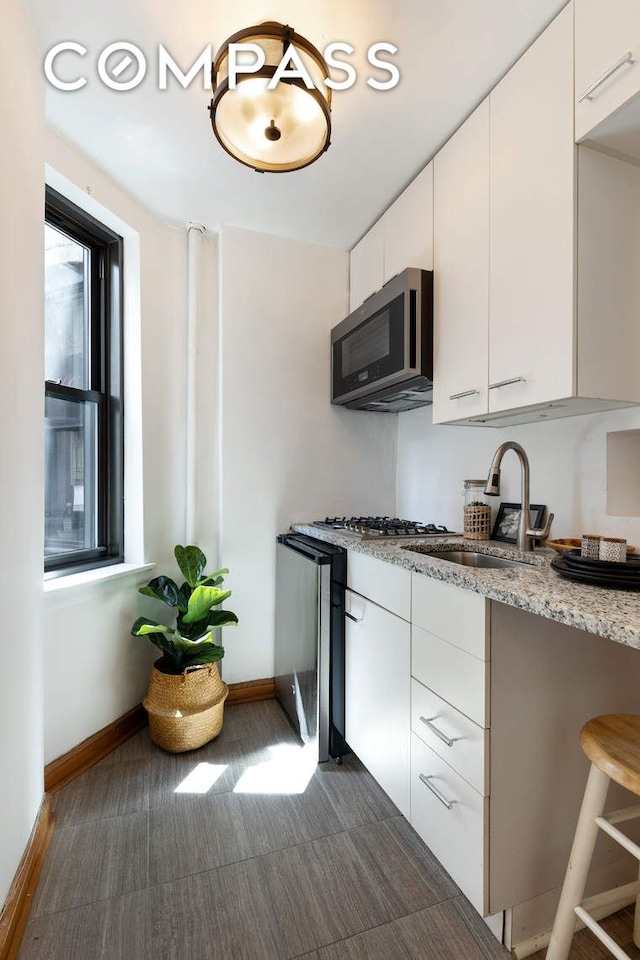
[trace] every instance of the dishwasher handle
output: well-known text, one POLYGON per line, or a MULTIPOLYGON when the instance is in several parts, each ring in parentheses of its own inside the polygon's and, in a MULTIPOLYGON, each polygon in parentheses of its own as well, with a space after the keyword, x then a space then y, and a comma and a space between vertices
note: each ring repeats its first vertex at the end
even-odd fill
POLYGON ((306 542, 299 537, 285 534, 277 537, 277 542, 290 549, 304 556, 317 564, 330 564, 331 558, 328 554, 306 542))

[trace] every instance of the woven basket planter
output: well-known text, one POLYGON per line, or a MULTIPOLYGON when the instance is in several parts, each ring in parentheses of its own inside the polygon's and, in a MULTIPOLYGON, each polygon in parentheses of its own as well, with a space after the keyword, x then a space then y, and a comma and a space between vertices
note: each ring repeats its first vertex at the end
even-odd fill
POLYGON ((217 663, 192 668, 179 675, 165 674, 156 667, 157 661, 152 668, 147 696, 142 701, 148 714, 151 741, 168 752, 177 753, 195 749, 215 738, 222 730, 224 703, 229 689, 221 679, 217 663))
POLYGON ((468 539, 477 540, 489 539, 491 531, 491 510, 489 506, 481 505, 474 505, 464 507, 464 537, 468 539))

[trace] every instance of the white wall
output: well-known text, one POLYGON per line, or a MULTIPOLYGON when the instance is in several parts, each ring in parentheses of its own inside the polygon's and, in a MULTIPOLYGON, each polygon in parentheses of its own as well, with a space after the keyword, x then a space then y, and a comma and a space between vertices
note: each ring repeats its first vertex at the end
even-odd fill
MULTIPOLYGON (((613 412, 587 415, 498 429, 432 425, 430 407, 401 414, 398 420, 397 508, 399 513, 417 519, 434 520, 461 531, 464 478, 487 477, 494 450, 503 440, 512 439, 521 443, 528 455, 531 467, 531 501, 546 504, 555 515, 551 534, 558 537, 580 536, 584 531, 625 537, 640 549, 640 518, 607 516, 606 435, 608 431, 640 429, 640 407, 613 412)), ((494 501, 520 502, 520 467, 515 453, 507 452, 503 461, 501 496, 494 501)), ((634 481, 640 485, 640 476, 634 481)))
MULTIPOLYGON (((71 146, 50 130, 46 142, 46 159, 54 185, 99 216, 101 206, 121 220, 126 228, 125 252, 125 346, 130 345, 125 362, 130 364, 125 392, 125 416, 136 420, 125 445, 125 461, 135 465, 135 476, 129 476, 125 485, 129 522, 126 561, 151 560, 157 564, 155 573, 175 571, 172 546, 184 540, 184 486, 185 418, 184 395, 186 359, 186 232, 162 224, 71 146), (139 289, 134 267, 138 249, 140 266, 139 289)), ((146 639, 130 637, 130 626, 147 601, 138 596, 136 587, 154 575, 149 572, 87 585, 47 591, 45 607, 45 685, 44 696, 45 760, 50 762, 139 703, 148 683, 149 666, 158 651, 146 639)))
POLYGON ((227 653, 222 665, 227 683, 273 676, 273 632, 276 534, 285 531, 291 522, 333 514, 361 512, 384 513, 394 509, 396 417, 341 409, 330 406, 330 328, 348 312, 348 254, 336 249, 302 243, 226 227, 221 234, 220 348, 221 352, 220 491, 220 562, 231 569, 227 584, 234 591, 228 605, 240 618, 239 626, 221 631, 227 653))
POLYGON ((0 88, 3 92, 0 109, 0 181, 3 185, 0 224, 0 328, 3 332, 0 354, 0 445, 3 463, 0 504, 0 607, 3 619, 0 643, 0 905, 4 900, 34 823, 43 793, 42 698, 43 398, 42 284, 36 279, 42 277, 43 153, 44 94, 39 61, 22 1, 7 0, 3 4, 0 38, 0 88))

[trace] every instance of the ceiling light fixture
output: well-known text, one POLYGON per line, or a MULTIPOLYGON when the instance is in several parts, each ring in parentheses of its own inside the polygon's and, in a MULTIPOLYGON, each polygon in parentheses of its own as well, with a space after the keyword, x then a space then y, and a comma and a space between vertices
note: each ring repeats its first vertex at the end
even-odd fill
POLYGON ((329 75, 325 59, 312 43, 289 27, 273 20, 236 32, 223 43, 212 69, 213 97, 209 109, 213 130, 222 147, 234 158, 260 172, 287 172, 302 168, 314 162, 329 147, 331 128, 331 91, 324 82, 329 75), (259 47, 264 56, 257 57, 259 47), (239 45, 248 45, 245 51, 239 45))

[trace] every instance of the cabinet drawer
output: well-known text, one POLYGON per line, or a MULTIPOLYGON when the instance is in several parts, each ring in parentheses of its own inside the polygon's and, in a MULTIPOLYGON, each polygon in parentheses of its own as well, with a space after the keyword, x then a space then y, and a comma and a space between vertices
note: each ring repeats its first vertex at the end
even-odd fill
POLYGON ((489 794, 488 761, 489 733, 413 678, 412 681, 411 704, 412 731, 452 767, 483 796, 489 794), (441 739, 435 731, 442 733, 441 739), (432 725, 426 724, 427 719, 432 725))
POLYGON ((483 728, 489 726, 488 691, 487 687, 489 673, 487 664, 457 647, 414 625, 412 629, 411 675, 483 728))
POLYGON ((411 620, 411 575, 410 571, 388 562, 349 549, 347 563, 347 584, 350 589, 363 596, 407 621, 411 620))
POLYGON ((413 573, 412 578, 412 619, 413 623, 480 659, 489 659, 488 629, 489 604, 484 597, 471 591, 436 580, 424 575, 413 573))
POLYGON ((486 854, 485 827, 488 822, 488 798, 484 798, 417 737, 412 733, 411 746, 411 823, 416 831, 449 873, 476 909, 483 915, 487 913, 488 899, 485 879, 488 874, 488 858, 486 854), (432 789, 437 791, 441 799, 433 793, 432 789), (445 800, 450 804, 450 809, 445 804, 445 800), (421 778, 428 779, 428 785, 421 778))

